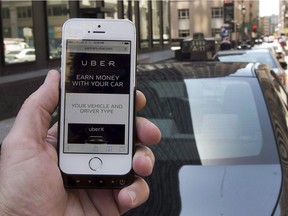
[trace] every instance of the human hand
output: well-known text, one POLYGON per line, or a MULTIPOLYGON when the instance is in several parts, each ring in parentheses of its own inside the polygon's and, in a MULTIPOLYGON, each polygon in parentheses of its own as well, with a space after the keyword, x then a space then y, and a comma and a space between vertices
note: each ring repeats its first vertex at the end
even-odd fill
MULTIPOLYGON (((147 200, 149 193, 149 188, 145 181, 137 175, 134 183, 120 190, 96 189, 80 189, 68 190, 64 188, 61 173, 58 167, 58 160, 56 148, 57 142, 57 125, 55 125, 49 130, 51 115, 54 111, 58 103, 58 87, 60 77, 58 71, 50 71, 47 76, 43 85, 26 100, 21 109, 10 132, 3 142, 1 150, 0 167, 0 209, 1 215, 50 215, 54 216, 59 215, 77 216, 86 215, 118 215, 138 206, 147 200)), ((143 176, 147 176, 151 174, 154 163, 154 156, 150 149, 143 145, 139 145, 136 150, 133 160, 133 168, 136 174, 143 176)), ((161 135, 159 129, 147 120, 143 118, 137 117, 136 122, 136 132, 138 141, 144 144, 149 145, 156 143, 160 140, 161 135)), ((145 97, 141 92, 137 92, 136 97, 136 110, 139 110, 145 106, 145 97)))

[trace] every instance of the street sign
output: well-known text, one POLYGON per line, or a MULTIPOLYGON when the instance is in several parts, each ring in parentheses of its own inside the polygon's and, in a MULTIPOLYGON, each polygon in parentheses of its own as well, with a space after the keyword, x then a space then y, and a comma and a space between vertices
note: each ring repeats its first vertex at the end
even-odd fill
POLYGON ((32 28, 26 27, 23 28, 23 33, 24 37, 28 38, 31 37, 32 37, 32 28))

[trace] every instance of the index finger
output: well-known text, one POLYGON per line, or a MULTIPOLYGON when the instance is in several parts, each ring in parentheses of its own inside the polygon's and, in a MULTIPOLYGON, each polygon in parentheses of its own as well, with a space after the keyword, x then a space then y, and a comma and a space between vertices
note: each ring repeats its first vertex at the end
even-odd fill
POLYGON ((136 108, 135 106, 136 112, 142 109, 146 104, 146 99, 145 95, 140 91, 138 89, 136 92, 136 108))

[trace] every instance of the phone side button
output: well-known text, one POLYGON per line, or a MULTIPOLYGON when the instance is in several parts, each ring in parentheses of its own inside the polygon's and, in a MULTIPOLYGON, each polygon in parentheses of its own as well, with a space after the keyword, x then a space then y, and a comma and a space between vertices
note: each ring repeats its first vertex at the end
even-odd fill
POLYGON ((89 160, 89 166, 91 170, 95 171, 99 171, 102 167, 103 163, 101 159, 96 157, 92 158, 89 160))

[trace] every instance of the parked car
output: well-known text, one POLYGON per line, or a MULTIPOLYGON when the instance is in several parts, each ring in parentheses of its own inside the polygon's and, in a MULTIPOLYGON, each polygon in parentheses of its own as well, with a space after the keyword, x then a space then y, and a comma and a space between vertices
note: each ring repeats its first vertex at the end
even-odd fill
POLYGON ((285 62, 279 62, 273 53, 270 49, 253 49, 251 50, 237 50, 219 51, 214 55, 213 60, 217 61, 226 62, 257 62, 269 65, 273 71, 277 74, 282 84, 287 91, 287 75, 285 71, 287 68, 287 63, 285 62))
POLYGON ((31 61, 35 61, 36 58, 35 53, 35 49, 33 48, 27 48, 20 51, 11 51, 5 54, 5 62, 9 64, 14 63, 26 62, 31 61))
POLYGON ((15 63, 15 56, 19 54, 21 51, 11 51, 5 54, 5 63, 12 64, 10 63, 15 63))
POLYGON ((23 42, 22 39, 16 38, 11 38, 7 39, 8 38, 4 39, 4 46, 5 54, 10 52, 13 51, 19 51, 19 52, 24 49, 30 47, 26 44, 28 43, 23 42))
POLYGON ((240 216, 247 215, 259 216, 288 215, 287 195, 288 189, 288 128, 287 95, 278 81, 277 76, 268 66, 257 63, 233 63, 211 62, 205 63, 185 62, 175 63, 138 65, 137 78, 138 87, 146 96, 148 105, 138 114, 151 120, 161 129, 162 139, 159 144, 151 147, 156 159, 154 170, 151 176, 146 179, 150 187, 150 196, 147 202, 139 207, 126 213, 125 215, 189 216, 226 215, 240 216))
POLYGON ((259 48, 262 48, 269 47, 273 48, 276 54, 276 58, 280 61, 285 61, 286 52, 285 51, 281 45, 278 41, 275 41, 271 43, 264 43, 260 45, 256 46, 259 48))
POLYGON ((35 61, 36 58, 35 53, 35 49, 33 48, 26 48, 21 51, 16 55, 15 55, 14 59, 14 63, 19 62, 24 62, 35 61))

